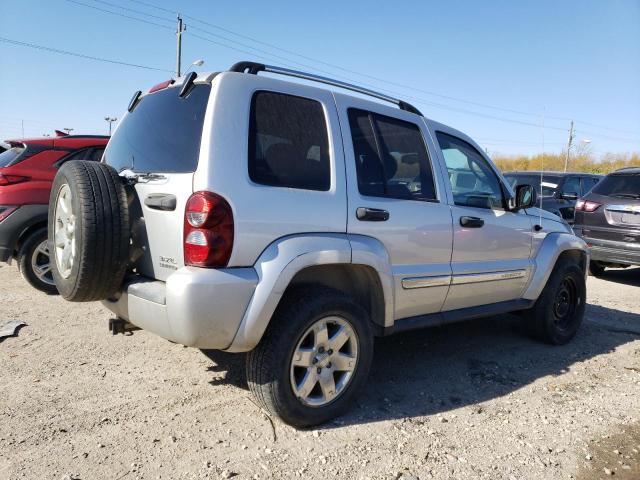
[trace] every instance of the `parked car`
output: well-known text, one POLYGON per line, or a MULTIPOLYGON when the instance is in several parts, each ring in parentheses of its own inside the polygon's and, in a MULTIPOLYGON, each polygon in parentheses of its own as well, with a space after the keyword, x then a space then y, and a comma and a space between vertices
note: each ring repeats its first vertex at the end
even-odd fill
POLYGON ((618 170, 608 175, 590 192, 576 203, 575 232, 586 241, 591 253, 590 271, 594 276, 602 275, 606 267, 626 267, 640 264, 640 167, 632 167, 618 170))
POLYGON ((244 61, 224 73, 196 74, 158 84, 145 94, 137 92, 105 151, 103 163, 69 162, 56 175, 50 201, 49 228, 54 280, 63 298, 72 301, 102 300, 115 316, 109 323, 114 334, 141 327, 182 345, 247 353, 247 378, 251 390, 262 407, 294 426, 319 424, 343 412, 366 381, 373 354, 373 337, 505 312, 520 311, 531 334, 552 344, 566 344, 576 333, 584 315, 587 248, 564 221, 535 207, 535 189, 523 184, 514 191, 478 145, 462 132, 428 119, 406 102, 353 85, 305 73, 244 61), (260 74, 264 72, 328 84, 394 104, 390 105, 260 74), (462 186, 449 180, 452 174, 474 178, 462 186))
POLYGON ((570 172, 555 172, 524 171, 505 173, 505 177, 514 188, 519 185, 526 184, 532 185, 536 188, 538 196, 538 207, 560 216, 570 224, 574 222, 575 205, 578 199, 592 189, 600 180, 604 176, 595 174, 570 172))
POLYGON ((48 203, 52 182, 58 168, 67 161, 76 159, 99 160, 109 139, 103 136, 75 135, 71 136, 62 134, 62 137, 8 140, 9 149, 0 154, 0 262, 10 262, 15 259, 22 275, 31 285, 40 290, 49 293, 57 293, 51 273, 47 237, 47 225, 48 203))

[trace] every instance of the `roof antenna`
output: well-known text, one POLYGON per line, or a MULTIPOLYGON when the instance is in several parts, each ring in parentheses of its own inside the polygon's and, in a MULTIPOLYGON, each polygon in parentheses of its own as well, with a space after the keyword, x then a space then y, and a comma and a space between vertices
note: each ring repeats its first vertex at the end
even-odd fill
POLYGON ((544 168, 545 146, 545 124, 546 106, 543 106, 542 119, 541 117, 542 139, 542 151, 541 162, 540 185, 539 189, 540 195, 540 203, 539 210, 540 208, 539 217, 539 225, 541 230, 543 226, 542 220, 543 198, 543 188, 544 168))

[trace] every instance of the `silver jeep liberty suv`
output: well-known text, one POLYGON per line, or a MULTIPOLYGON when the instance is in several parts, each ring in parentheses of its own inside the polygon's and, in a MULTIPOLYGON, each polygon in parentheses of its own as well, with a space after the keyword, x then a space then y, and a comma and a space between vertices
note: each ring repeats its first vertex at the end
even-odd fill
POLYGON ((142 328, 174 342, 198 348, 247 353, 247 380, 260 405, 287 423, 300 427, 322 423, 343 412, 368 378, 375 336, 508 312, 518 312, 529 333, 552 344, 566 344, 577 332, 585 310, 585 275, 589 261, 586 246, 559 217, 535 208, 535 189, 523 184, 515 193, 483 151, 467 135, 425 117, 406 102, 350 84, 297 71, 243 61, 225 72, 187 75, 135 94, 100 163, 69 161, 58 172, 50 198, 49 237, 55 283, 64 298, 71 301, 101 301, 115 314, 110 323, 113 333, 142 328), (354 96, 310 85, 314 83, 358 93, 354 96), (286 82, 283 76, 306 80, 286 82))

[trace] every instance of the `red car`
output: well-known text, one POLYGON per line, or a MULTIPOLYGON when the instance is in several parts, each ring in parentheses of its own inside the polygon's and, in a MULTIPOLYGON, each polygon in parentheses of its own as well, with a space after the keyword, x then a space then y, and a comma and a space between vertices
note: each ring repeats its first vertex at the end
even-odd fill
POLYGON ((45 138, 10 140, 5 142, 11 147, 0 154, 0 261, 9 263, 15 258, 24 278, 35 288, 48 293, 57 293, 50 271, 49 254, 47 243, 47 215, 49 198, 53 180, 58 168, 66 161, 82 159, 99 161, 109 139, 107 136, 76 135, 66 135, 60 132, 56 132, 58 136, 54 138, 45 138))

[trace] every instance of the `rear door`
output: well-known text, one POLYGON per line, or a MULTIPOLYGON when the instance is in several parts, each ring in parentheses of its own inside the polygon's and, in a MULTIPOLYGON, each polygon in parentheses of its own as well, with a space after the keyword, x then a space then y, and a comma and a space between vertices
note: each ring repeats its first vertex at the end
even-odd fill
POLYGON ((389 256, 394 281, 395 299, 395 318, 399 319, 440 311, 448 290, 451 277, 450 263, 452 239, 451 212, 444 199, 442 182, 434 172, 433 158, 429 151, 433 152, 433 145, 421 117, 398 109, 351 97, 335 94, 343 136, 347 177, 348 204, 347 229, 354 239, 363 236, 382 243, 389 256))
POLYGON ((186 202, 193 191, 193 176, 199 161, 201 139, 211 86, 204 84, 194 85, 187 97, 179 98, 180 87, 166 88, 143 96, 132 112, 125 115, 109 142, 102 161, 112 166, 120 173, 127 171, 140 175, 134 187, 136 195, 130 207, 135 266, 138 272, 153 278, 164 280, 174 271, 184 265, 183 252, 183 217, 186 202))
POLYGON ((435 133, 442 156, 442 165, 446 168, 453 222, 452 283, 443 310, 452 310, 511 300, 520 298, 528 280, 531 270, 530 258, 532 238, 531 221, 524 211, 513 212, 506 209, 505 187, 491 164, 470 141, 460 136, 456 132, 444 127, 436 127, 435 133))

